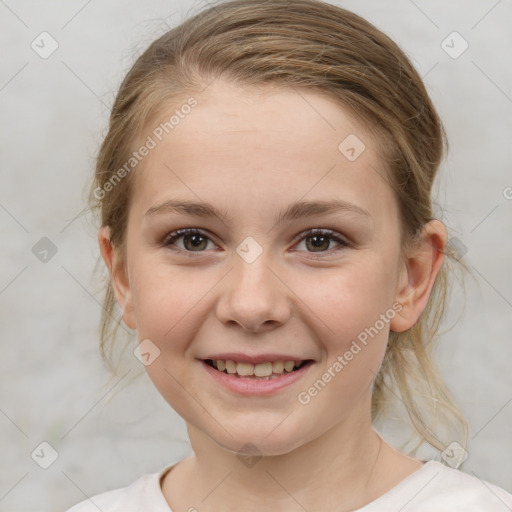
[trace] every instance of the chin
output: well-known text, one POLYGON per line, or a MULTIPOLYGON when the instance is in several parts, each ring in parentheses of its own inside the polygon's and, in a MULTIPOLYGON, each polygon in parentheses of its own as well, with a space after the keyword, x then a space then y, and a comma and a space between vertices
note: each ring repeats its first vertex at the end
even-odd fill
POLYGON ((247 429, 239 435, 232 431, 233 437, 227 437, 223 436, 223 439, 214 439, 219 446, 228 451, 236 454, 242 458, 252 456, 256 458, 264 456, 276 456, 285 455, 291 452, 303 443, 291 439, 290 434, 284 431, 279 435, 273 433, 268 436, 268 428, 261 432, 254 429, 247 429))

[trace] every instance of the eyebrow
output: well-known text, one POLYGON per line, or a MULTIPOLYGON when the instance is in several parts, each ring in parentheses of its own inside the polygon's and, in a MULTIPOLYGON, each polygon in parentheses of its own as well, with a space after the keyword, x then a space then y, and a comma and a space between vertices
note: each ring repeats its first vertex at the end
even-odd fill
MULTIPOLYGON (((349 202, 337 199, 339 200, 321 201, 300 201, 292 204, 279 213, 275 221, 278 224, 284 221, 288 221, 316 215, 333 213, 346 212, 371 219, 371 215, 367 210, 349 202)), ((148 209, 145 216, 152 216, 156 214, 169 213, 174 213, 202 217, 217 217, 222 221, 228 223, 232 221, 232 219, 225 210, 221 210, 206 202, 196 202, 184 200, 173 200, 171 199, 148 209)))

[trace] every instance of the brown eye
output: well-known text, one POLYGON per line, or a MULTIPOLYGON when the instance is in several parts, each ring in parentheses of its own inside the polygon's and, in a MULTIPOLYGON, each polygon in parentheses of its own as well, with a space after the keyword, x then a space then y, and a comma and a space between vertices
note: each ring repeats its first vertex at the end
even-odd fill
POLYGON ((198 230, 193 228, 189 228, 187 229, 179 230, 169 234, 161 244, 175 250, 180 250, 186 252, 202 252, 207 248, 208 242, 211 242, 210 238, 198 230), (182 239, 182 247, 174 243, 181 239, 182 239), (176 249, 172 246, 176 246, 176 249))
POLYGON ((330 237, 322 235, 312 235, 314 236, 309 236, 305 238, 306 242, 306 247, 312 251, 316 252, 328 249, 330 244, 330 237), (307 242, 310 241, 310 243, 307 242))
POLYGON ((200 234, 194 234, 190 235, 183 235, 183 244, 185 248, 193 251, 198 250, 204 249, 207 244, 207 238, 200 234))
MULTIPOLYGON (((298 251, 308 253, 310 258, 319 258, 330 255, 334 252, 350 245, 346 240, 333 231, 324 229, 317 228, 308 231, 302 237, 298 245, 303 243, 307 251, 298 251), (332 242, 336 242, 337 246, 331 247, 332 242)), ((195 228, 186 228, 171 233, 166 236, 162 242, 162 245, 174 251, 182 253, 187 256, 191 256, 193 252, 199 253, 204 252, 208 249, 208 244, 210 241, 215 249, 215 245, 208 235, 195 228), (182 240, 181 247, 178 242, 182 240)))
POLYGON ((317 255, 308 256, 314 258, 318 258, 329 255, 338 250, 349 246, 349 243, 335 232, 331 230, 316 228, 305 233, 299 243, 299 245, 304 242, 305 251, 301 251, 299 252, 317 253, 317 255), (333 241, 338 245, 330 249, 330 246, 333 241))

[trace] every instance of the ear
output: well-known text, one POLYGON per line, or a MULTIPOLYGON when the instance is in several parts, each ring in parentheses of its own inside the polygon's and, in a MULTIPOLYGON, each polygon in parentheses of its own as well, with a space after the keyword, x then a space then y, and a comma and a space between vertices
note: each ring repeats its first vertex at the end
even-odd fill
POLYGON ((415 324, 425 307, 429 298, 437 276, 442 266, 444 259, 444 252, 447 241, 447 233, 444 224, 438 220, 431 220, 423 227, 420 240, 407 257, 407 261, 401 264, 395 301, 401 304, 402 308, 390 322, 390 330, 397 332, 402 332, 407 330, 415 324))
POLYGON ((136 324, 131 291, 126 266, 121 254, 121 249, 113 246, 110 240, 110 228, 107 226, 102 226, 99 231, 98 238, 101 254, 110 273, 112 285, 116 299, 123 313, 123 321, 130 329, 136 329, 136 324))

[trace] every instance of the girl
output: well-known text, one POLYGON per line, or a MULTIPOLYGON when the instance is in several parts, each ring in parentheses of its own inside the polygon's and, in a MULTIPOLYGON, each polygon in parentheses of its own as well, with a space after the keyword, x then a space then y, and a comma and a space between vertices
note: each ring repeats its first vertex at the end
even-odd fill
POLYGON ((447 284, 448 235, 444 224, 432 216, 431 188, 445 148, 442 125, 417 72, 397 45, 364 19, 341 8, 315 0, 233 0, 213 5, 156 40, 134 64, 121 86, 112 111, 109 130, 99 154, 91 201, 100 211, 99 245, 110 274, 102 323, 102 352, 115 334, 110 321, 116 300, 122 309, 124 323, 138 334, 136 354, 164 399, 185 419, 193 451, 191 456, 120 489, 111 490, 77 504, 68 512, 111 511, 325 511, 506 511, 512 508, 512 494, 452 468, 464 459, 465 424, 433 365, 430 348, 442 315, 447 284), (419 440, 441 450, 443 462, 417 459, 393 449, 372 427, 392 398, 403 401, 419 440), (458 422, 462 437, 448 444, 442 430, 458 422))

